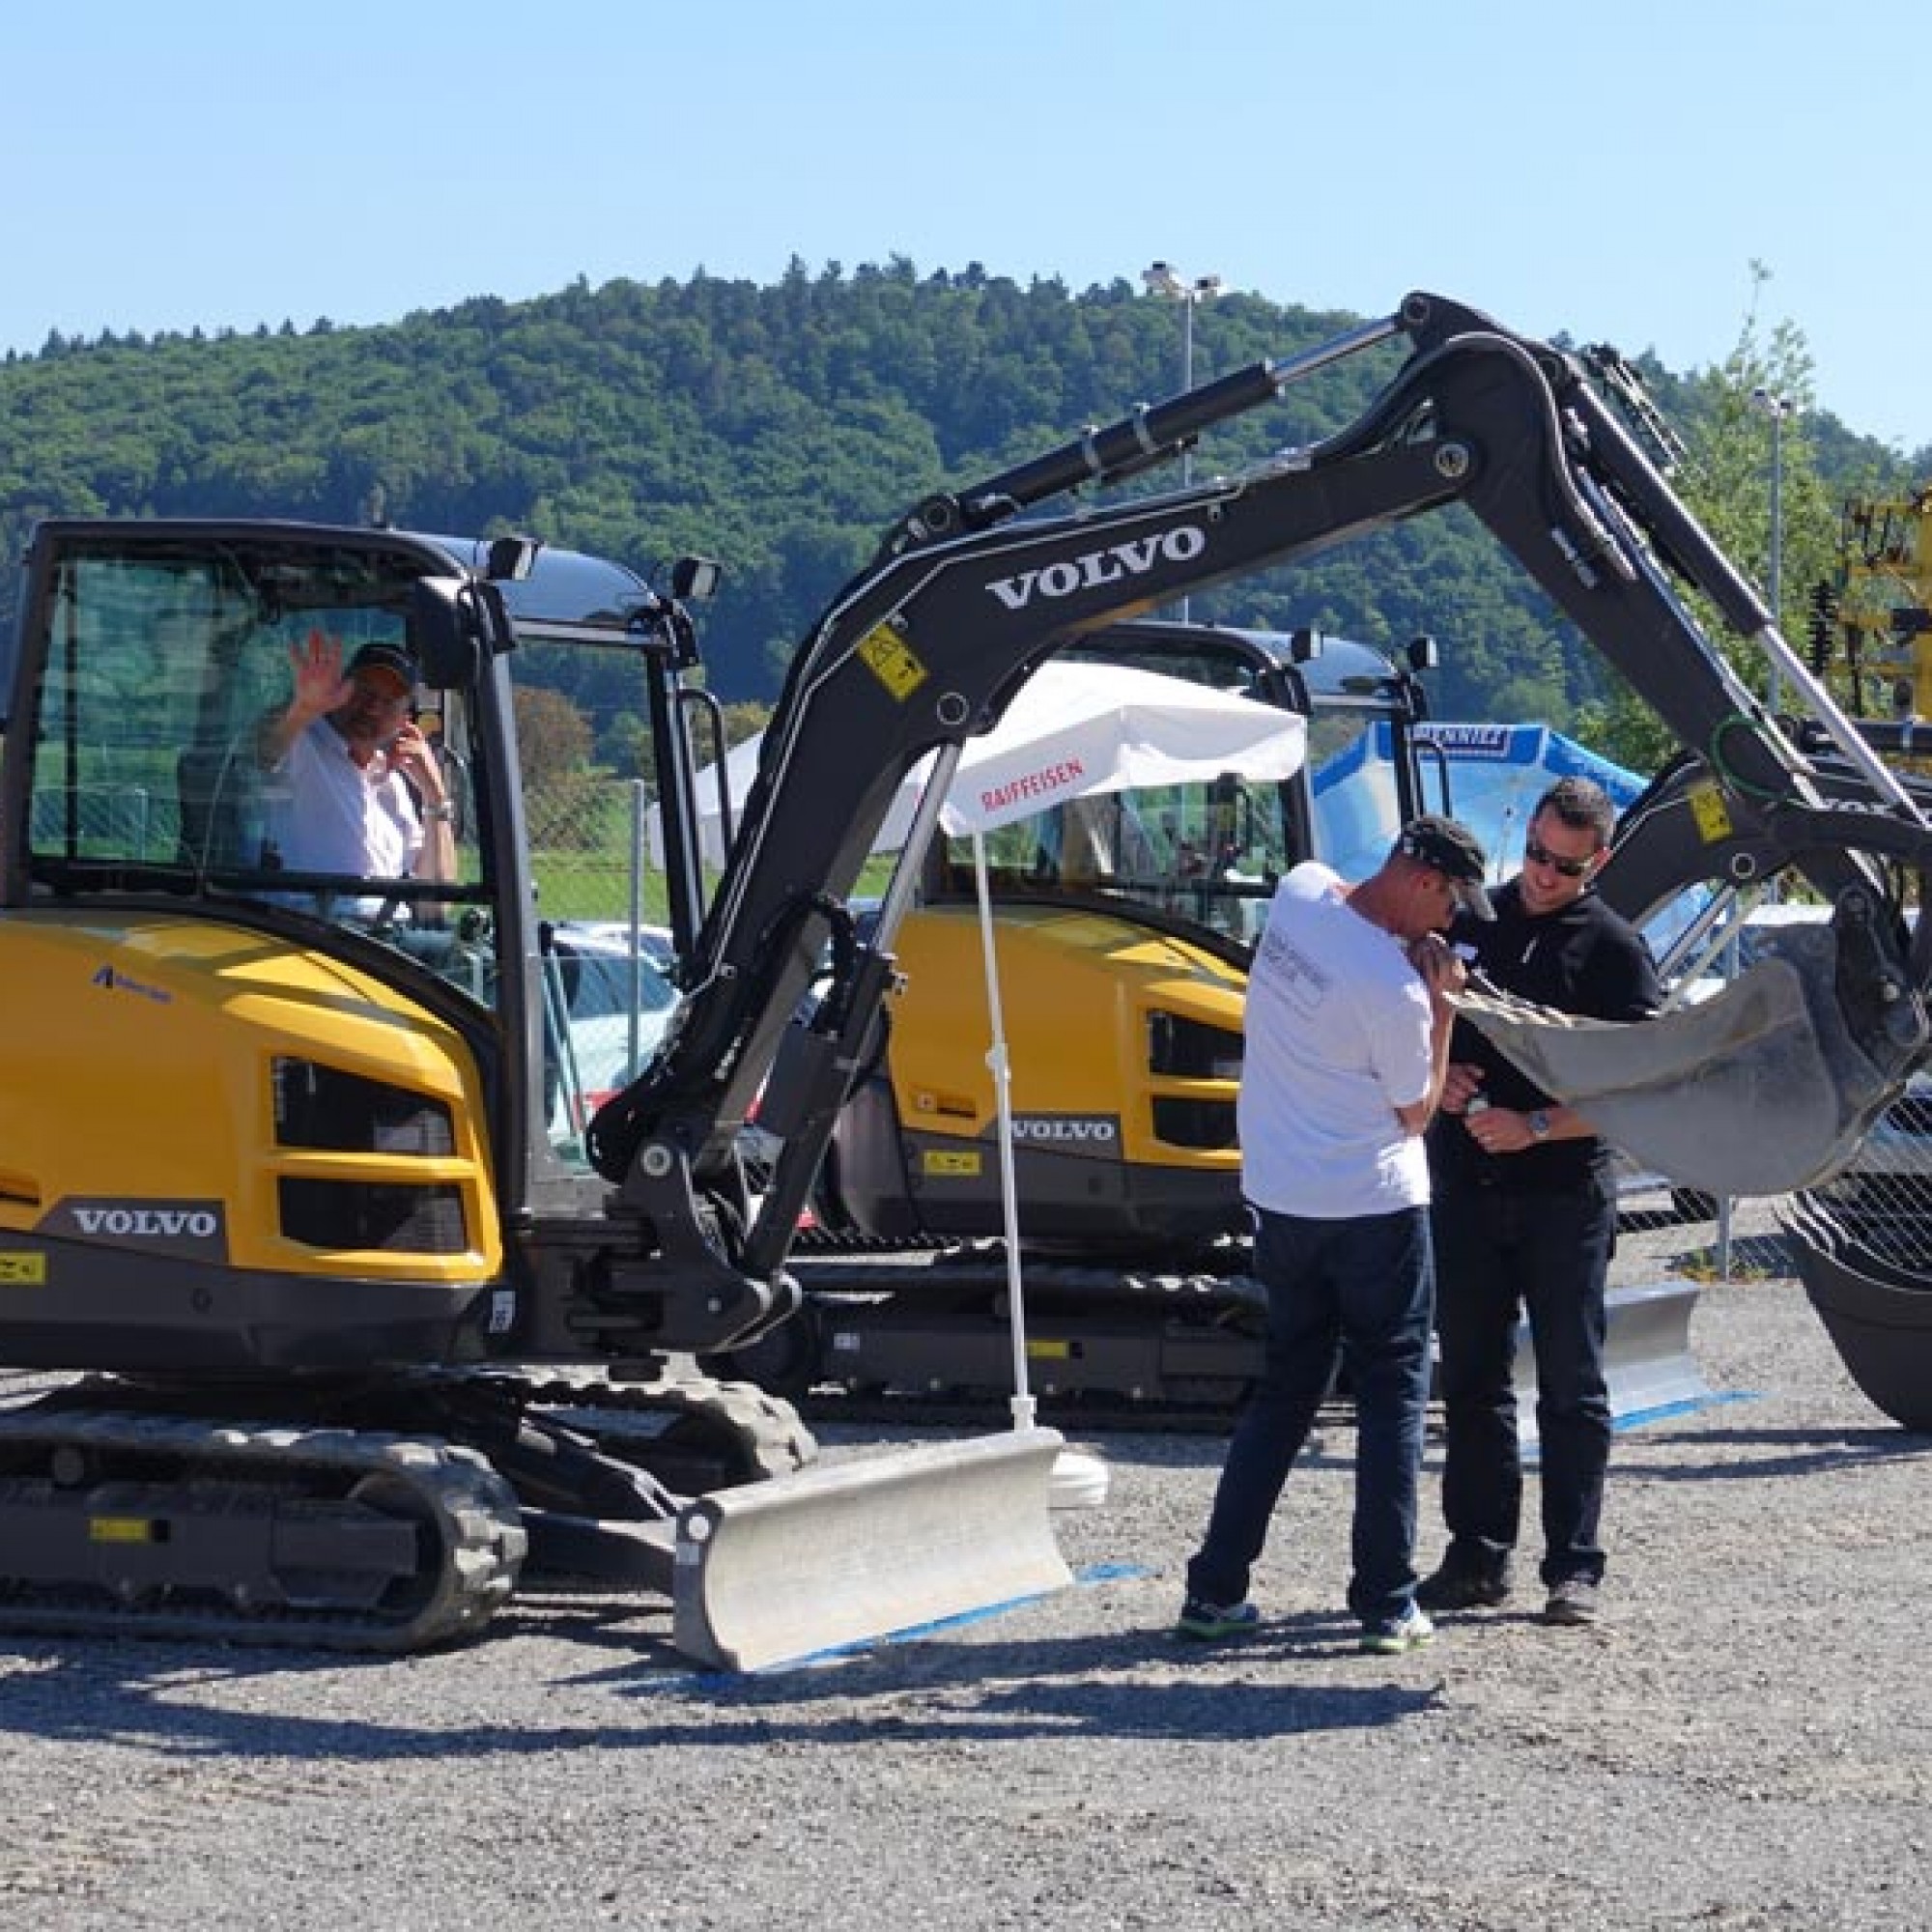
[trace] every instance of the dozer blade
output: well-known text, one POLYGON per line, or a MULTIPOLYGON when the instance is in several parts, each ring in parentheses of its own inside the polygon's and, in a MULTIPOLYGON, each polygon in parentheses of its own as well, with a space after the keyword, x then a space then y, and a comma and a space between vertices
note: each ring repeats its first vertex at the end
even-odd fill
POLYGON ((714 1667, 750 1671, 1058 1590, 1072 1580, 1052 1535, 1049 1482, 1063 1440, 1058 1431, 1036 1428, 897 1452, 709 1493, 689 1504, 679 1518, 673 1581, 673 1642, 686 1655, 714 1667))
POLYGON ((1636 1024, 1610 1023, 1566 1015, 1484 988, 1455 995, 1455 1004, 1508 1058, 1547 1092, 1574 1106, 1609 1141, 1677 1184, 1721 1196, 1772 1195, 1808 1186, 1835 1172, 1857 1148, 1870 1122, 1902 1087, 1911 1060, 1881 1070, 1851 1037, 1834 996, 1830 934, 1821 949, 1763 959, 1709 999, 1636 1024))
MULTIPOLYGON (((1699 1293, 1697 1283, 1688 1280, 1609 1290, 1605 1299, 1605 1371, 1612 1427, 1629 1428, 1664 1413, 1690 1408, 1712 1400, 1713 1391, 1691 1350, 1690 1329, 1699 1293)), ((1527 1322, 1519 1325, 1514 1371, 1520 1440, 1525 1446, 1538 1438, 1536 1366, 1527 1322)))

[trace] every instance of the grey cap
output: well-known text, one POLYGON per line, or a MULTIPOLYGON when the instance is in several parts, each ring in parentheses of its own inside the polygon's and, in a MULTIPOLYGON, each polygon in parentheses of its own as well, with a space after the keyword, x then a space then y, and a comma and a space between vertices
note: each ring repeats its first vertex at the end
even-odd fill
POLYGON ((1494 921, 1495 914, 1484 887, 1489 863, 1480 843, 1466 826, 1452 818, 1435 814, 1422 814, 1406 824, 1397 841, 1397 850, 1443 874, 1450 881, 1460 903, 1480 921, 1494 921))

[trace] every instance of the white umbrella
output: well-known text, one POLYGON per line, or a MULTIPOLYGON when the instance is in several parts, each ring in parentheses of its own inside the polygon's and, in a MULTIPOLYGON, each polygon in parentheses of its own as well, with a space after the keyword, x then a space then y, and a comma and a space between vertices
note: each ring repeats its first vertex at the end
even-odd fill
MULTIPOLYGON (((1299 768, 1305 753, 1306 724, 1300 717, 1241 695, 1133 668, 1051 659, 1029 679, 993 730, 966 741, 939 822, 952 837, 990 830, 1075 797, 1208 779, 1228 770, 1260 780, 1287 778, 1299 768)), ((874 839, 874 851, 901 849, 932 762, 929 757, 915 765, 901 783, 874 839)), ((707 862, 721 867, 724 855, 715 765, 696 778, 701 849, 707 862)), ((755 777, 762 747, 761 733, 735 747, 723 761, 734 825, 755 777)), ((662 825, 653 811, 650 837, 654 856, 662 863, 662 825)))

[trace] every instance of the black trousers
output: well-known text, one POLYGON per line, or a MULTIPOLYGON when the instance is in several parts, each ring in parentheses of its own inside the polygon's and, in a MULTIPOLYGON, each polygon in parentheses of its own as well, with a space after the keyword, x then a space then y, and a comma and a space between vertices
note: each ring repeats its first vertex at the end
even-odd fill
POLYGON ((1536 1360, 1544 1581, 1547 1587, 1573 1577, 1600 1580, 1605 1567, 1600 1529, 1611 1431, 1605 1364, 1606 1274, 1615 1237, 1615 1202, 1606 1187, 1588 1182, 1573 1190, 1529 1192, 1498 1187, 1440 1187, 1431 1211, 1437 1268, 1436 1328, 1447 1443, 1442 1497, 1451 1542, 1445 1564, 1477 1573, 1497 1569, 1518 1542, 1523 1484, 1511 1372, 1517 1321, 1526 1314, 1536 1360))

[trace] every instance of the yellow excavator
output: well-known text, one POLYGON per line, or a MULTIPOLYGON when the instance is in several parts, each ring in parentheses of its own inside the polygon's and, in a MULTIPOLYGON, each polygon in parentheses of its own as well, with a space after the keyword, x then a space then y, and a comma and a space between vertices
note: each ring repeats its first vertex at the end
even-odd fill
POLYGON ((746 1347, 791 1316, 799 1294, 786 1264, 828 1141, 899 971, 892 949, 958 758, 1046 657, 1098 629, 1405 518, 1459 504, 1482 522, 1709 767, 1674 859, 1674 888, 1744 863, 1797 868, 1836 907, 1827 949, 1757 966, 1684 1040, 1655 1021, 1641 1054, 1571 1060, 1565 1031, 1512 1011, 1481 1015, 1518 1052, 1554 1054, 1543 1084, 1599 1116, 1614 1087, 1622 1140, 1640 1160, 1661 1119, 1688 1187, 1795 1186, 1841 1162, 1927 1053, 1928 921, 1909 940, 1904 891, 1922 902, 1932 828, 1780 638, 1760 598, 1678 500, 1580 359, 1423 293, 1317 350, 1231 373, 905 513, 797 648, 723 878, 705 892, 692 784, 693 565, 661 588, 618 566, 527 546, 270 522, 51 520, 33 535, 10 650, 0 849, 0 1364, 55 1383, 0 1410, 0 1624, 400 1650, 475 1633, 527 1575, 555 1571, 669 1593, 673 1640, 692 1657, 744 1665, 921 1622, 1066 1580, 1046 1510, 1058 1436, 1034 1428, 890 1457, 814 1463, 790 1413, 758 1394, 678 1378, 687 1358, 746 1347), (522 639, 627 653, 647 686, 684 990, 655 1058, 590 1119, 581 1164, 550 1144, 543 942, 517 776, 512 664, 522 639), (263 714, 286 699, 290 647, 314 630, 408 653, 458 810, 454 876, 380 881, 294 868, 273 846, 256 753, 263 714), (1128 480, 1340 359, 1399 340, 1408 353, 1363 414, 1335 435, 1237 472, 1067 507, 1068 493, 1128 480), (1843 798, 1742 685, 1690 613, 1683 582, 1775 655, 1852 772, 1843 798), (847 902, 903 779, 932 754, 902 864, 863 932, 847 902), (747 1187, 739 1136, 753 1108, 781 1150, 761 1195, 747 1187))

